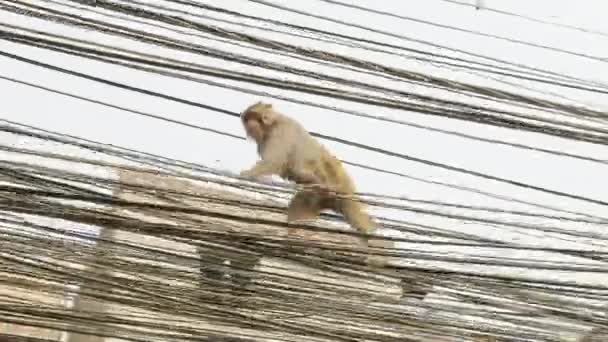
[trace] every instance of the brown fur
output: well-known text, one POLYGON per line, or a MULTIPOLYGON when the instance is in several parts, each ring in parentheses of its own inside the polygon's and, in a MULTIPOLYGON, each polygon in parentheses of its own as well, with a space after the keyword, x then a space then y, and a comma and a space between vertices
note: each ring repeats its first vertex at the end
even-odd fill
POLYGON ((299 220, 317 218, 325 208, 342 214, 350 225, 363 233, 368 234, 374 229, 374 223, 366 211, 366 207, 363 203, 352 197, 356 191, 354 183, 339 160, 334 156, 297 121, 278 112, 269 104, 257 102, 243 111, 241 119, 248 136, 258 144, 258 153, 261 159, 251 168, 240 173, 243 177, 257 178, 261 176, 274 174, 301 185, 314 185, 313 189, 299 190, 291 200, 287 212, 288 222, 299 220), (350 198, 337 198, 332 192, 346 196, 350 198))

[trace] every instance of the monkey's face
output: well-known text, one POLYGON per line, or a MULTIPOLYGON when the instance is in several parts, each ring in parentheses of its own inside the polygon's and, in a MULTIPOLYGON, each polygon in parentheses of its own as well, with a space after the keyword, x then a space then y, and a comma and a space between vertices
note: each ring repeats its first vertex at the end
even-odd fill
POLYGON ((259 143, 259 142, 263 141, 266 129, 262 122, 262 121, 258 113, 252 112, 245 112, 242 118, 243 124, 247 135, 259 143))

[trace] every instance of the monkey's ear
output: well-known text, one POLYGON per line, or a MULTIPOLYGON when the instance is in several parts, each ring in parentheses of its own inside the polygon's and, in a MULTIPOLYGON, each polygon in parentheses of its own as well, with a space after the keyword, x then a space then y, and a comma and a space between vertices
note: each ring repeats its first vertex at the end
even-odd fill
POLYGON ((266 126, 270 126, 274 124, 275 123, 277 118, 276 114, 272 111, 272 107, 271 105, 267 105, 266 110, 262 111, 260 118, 262 122, 262 124, 266 126))

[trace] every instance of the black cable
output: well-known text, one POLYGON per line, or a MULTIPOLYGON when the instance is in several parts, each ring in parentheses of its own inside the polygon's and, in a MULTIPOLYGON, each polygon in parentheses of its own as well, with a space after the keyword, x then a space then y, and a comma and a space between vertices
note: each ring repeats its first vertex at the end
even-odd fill
MULTIPOLYGON (((23 134, 45 140, 55 141, 63 144, 67 144, 96 151, 97 152, 114 155, 108 151, 109 145, 61 133, 52 132, 39 128, 28 125, 21 124, 8 120, 3 119, 2 121, 32 130, 43 132, 45 135, 35 134, 30 131, 17 130, 7 127, 2 128, 3 131, 12 132, 18 134, 23 134), (73 140, 86 142, 80 143, 55 137, 55 135, 66 136, 73 140)), ((510 198, 505 196, 498 196, 468 188, 437 182, 426 181, 430 183, 442 185, 466 191, 467 190, 471 191, 502 200, 508 201, 512 201, 559 212, 563 212, 575 215, 581 215, 592 218, 597 222, 598 220, 602 222, 606 221, 607 219, 594 216, 551 207, 510 198)), ((196 169, 200 169, 206 172, 222 176, 222 174, 214 172, 213 169, 202 169, 194 164, 166 158, 162 158, 152 155, 154 161, 163 160, 161 163, 165 164, 169 162, 173 165, 181 164, 196 169)), ((149 154, 142 152, 122 148, 118 148, 122 152, 118 156, 122 158, 132 159, 139 162, 139 156, 142 155, 148 156, 149 154)), ((31 154, 31 151, 19 150, 5 146, 3 150, 16 152, 24 154, 31 154)), ((172 171, 168 174, 190 178, 194 178, 189 174, 183 174, 172 171)), ((393 224, 384 224, 391 229, 403 230, 403 226, 396 226, 393 224)), ((402 224, 402 221, 384 218, 378 218, 381 220, 402 224)), ((336 215, 328 214, 322 214, 324 218, 337 219, 336 215)), ((214 182, 220 183, 225 186, 230 186, 231 184, 214 179, 214 182)), ((471 240, 470 238, 463 235, 455 237, 459 239, 471 240)), ((210 179, 194 177, 196 180, 203 181, 210 181, 210 179)), ((143 162, 158 168, 158 163, 143 162)), ((423 229, 433 229, 435 228, 416 225, 423 229)), ((485 239, 482 241, 497 243, 497 241, 485 239)), ((52 156, 44 154, 45 157, 57 158, 56 154, 52 156)), ((355 165, 364 168, 370 168, 372 167, 361 165, 355 165)), ((389 172, 384 170, 378 169, 378 172, 389 172)), ((417 178, 415 179, 423 182, 426 180, 417 178)), ((446 237, 454 237, 445 234, 441 234, 446 237)), ((161 169, 167 169, 167 167, 160 166, 161 169)), ((112 146, 112 151, 117 148, 112 146)))
MULTIPOLYGON (((505 178, 490 175, 475 171, 436 162, 430 161, 400 153, 394 152, 379 148, 364 145, 356 142, 320 134, 311 131, 311 135, 324 139, 391 156, 427 165, 441 168, 452 171, 463 173, 520 187, 539 191, 563 197, 575 199, 605 206, 608 202, 590 198, 583 196, 570 194, 537 186, 505 178)), ((12 54, 7 53, 0 51, 0 55, 15 59, 54 70, 64 71, 70 74, 79 76, 84 74, 71 71, 44 63, 38 62, 12 54)), ((199 105, 203 108, 208 109, 233 116, 238 116, 238 114, 205 105, 199 105)), ((118 83, 101 79, 101 83, 111 84, 116 84, 118 83)), ((121 88, 130 89, 136 89, 132 87, 121 85, 121 88)), ((100 79, 91 76, 84 76, 82 77, 93 79, 100 79)), ((151 95, 153 92, 143 90, 142 92, 151 95)), ((191 100, 186 102, 193 103, 191 100)), ((165 94, 163 97, 168 98, 165 94)))
MULTIPOLYGON (((549 150, 520 144, 506 142, 493 139, 487 139, 447 130, 437 129, 411 123, 407 123, 400 120, 396 120, 380 117, 374 117, 374 119, 387 121, 414 127, 457 136, 487 142, 507 145, 508 146, 529 149, 541 152, 580 159, 602 163, 606 163, 606 161, 593 158, 570 154, 560 151, 549 150)), ((348 111, 348 113, 360 116, 365 116, 365 114, 348 111)), ((336 109, 329 107, 316 105, 319 107, 336 111, 336 109)), ((125 18, 112 16, 107 14, 102 14, 104 15, 125 20, 125 18)), ((60 5, 76 8, 77 7, 61 4, 60 5)), ((298 103, 306 104, 303 100, 298 103)), ((141 21, 137 21, 141 23, 151 24, 141 21)), ((286 99, 289 101, 293 101, 296 99, 286 99)), ((40 32, 35 30, 30 30, 33 32, 40 32)), ((14 27, 11 24, 6 26, 14 27)), ((94 12, 98 14, 102 12, 94 12)), ((342 110, 341 112, 347 112, 342 110)), ((89 11, 93 10, 87 9, 89 11)), ((185 33, 180 31, 179 31, 181 33, 185 33)))
POLYGON ((298 10, 264 0, 246 0, 248 1, 274 8, 306 16, 328 21, 334 23, 356 28, 375 33, 407 41, 414 42, 440 49, 447 50, 460 53, 474 57, 480 58, 491 61, 504 64, 535 71, 546 72, 546 71, 535 67, 531 67, 501 59, 487 56, 471 52, 434 43, 419 39, 409 37, 401 34, 397 34, 382 30, 372 28, 362 25, 326 16, 314 14, 310 12, 298 10))
MULTIPOLYGON (((545 125, 539 125, 493 115, 478 113, 471 113, 447 109, 439 110, 432 107, 422 107, 416 104, 409 104, 402 101, 392 101, 382 98, 374 98, 360 94, 344 91, 338 92, 328 87, 313 86, 292 81, 288 83, 276 78, 258 76, 210 67, 195 67, 178 65, 161 62, 146 60, 132 56, 100 51, 45 39, 31 37, 5 31, 1 37, 8 40, 19 41, 25 39, 25 44, 31 44, 65 53, 74 54, 88 58, 99 59, 98 55, 112 56, 137 62, 186 71, 222 78, 227 78, 284 89, 290 89, 319 95, 351 100, 362 103, 378 105, 390 108, 411 110, 425 114, 445 116, 462 120, 471 120, 478 122, 514 128, 524 128, 536 132, 560 136, 566 135, 573 139, 597 143, 602 143, 602 136, 586 133, 566 130, 545 125), (60 48, 51 48, 48 44, 60 46, 60 48), (74 49, 78 51, 85 51, 85 54, 74 52, 74 49), (86 55, 93 52, 94 56, 86 55), (32 42, 42 42, 42 45, 32 42), (71 49, 66 51, 65 48, 71 49)), ((105 59, 106 62, 125 65, 132 68, 142 68, 135 66, 105 59)), ((585 127, 585 129, 604 133, 604 129, 585 127)), ((584 128, 577 125, 562 122, 561 124, 578 128, 584 128)), ((182 75, 178 77, 195 80, 191 77, 182 75)), ((167 61, 171 59, 161 58, 167 61)))
MULTIPOLYGON (((230 213, 222 213, 199 208, 162 204, 154 202, 146 202, 125 200, 116 198, 44 190, 29 189, 7 185, 1 185, 0 193, 9 194, 15 197, 10 207, 15 212, 20 212, 33 214, 37 211, 27 209, 19 210, 16 205, 18 196, 34 196, 52 199, 75 200, 98 204, 113 205, 124 208, 143 209, 151 209, 161 212, 169 212, 185 214, 194 214, 217 219, 225 219, 243 223, 260 224, 277 227, 288 228, 288 224, 284 222, 260 217, 252 218, 230 213)), ((607 273, 608 269, 603 266, 594 267, 590 266, 581 267, 561 265, 552 266, 548 264, 542 265, 537 260, 535 265, 529 262, 509 262, 504 258, 500 260, 485 260, 469 257, 467 260, 446 255, 432 254, 421 251, 399 253, 395 252, 374 252, 374 255, 398 256, 414 260, 428 260, 441 261, 460 264, 485 265, 517 267, 525 267, 531 269, 574 271, 596 273, 607 273)), ((359 236, 362 234, 349 231, 339 231, 332 229, 303 224, 297 228, 331 233, 339 235, 359 236)), ((159 224, 158 227, 162 227, 165 233, 178 233, 182 227, 174 227, 164 224, 159 224)), ((335 246, 324 247, 336 251, 350 252, 350 248, 346 248, 335 246)), ((399 238, 388 238, 379 236, 373 238, 385 240, 399 241, 399 238)), ((50 212, 47 216, 54 216, 50 212)), ((603 289, 608 289, 608 287, 599 287, 603 289)), ((0 198, 0 207, 3 202, 0 198)), ((61 213, 56 215, 61 218, 61 213)), ((102 218, 98 219, 103 222, 102 218)))
MULTIPOLYGON (((64 178, 64 177, 61 172, 55 174, 58 175, 62 178, 64 178)), ((90 176, 86 176, 86 178, 90 179, 94 179, 96 177, 90 176)), ((103 200, 103 198, 99 198, 102 200, 103 200)), ((76 179, 72 179, 70 180, 74 180, 76 179)), ((55 192, 54 192, 55 194, 57 193, 55 192)), ((71 178, 66 178, 69 179, 71 178)))
MULTIPOLYGON (((546 131, 546 127, 545 126, 542 130, 542 131, 546 131)), ((443 113, 446 111, 444 110, 442 113, 443 113)), ((224 58, 226 57, 225 55, 224 58)), ((419 107, 418 110, 419 112, 419 107)), ((428 114, 428 109, 427 112, 428 114)), ((113 26, 115 26, 114 24, 113 26)))
MULTIPOLYGON (((488 143, 503 145, 528 150, 540 152, 558 156, 573 158, 606 165, 608 160, 603 160, 596 158, 560 151, 509 142, 496 139, 489 139, 453 131, 430 127, 400 120, 368 115, 359 112, 341 109, 333 107, 310 103, 309 101, 302 101, 294 98, 279 97, 288 101, 325 109, 347 114, 384 121, 430 131, 488 143)), ((2 79, 40 89, 62 95, 110 107, 133 112, 124 108, 114 106, 110 104, 95 100, 91 100, 77 95, 55 90, 42 86, 0 75, 0 79, 2 79)), ((188 126, 224 135, 228 133, 217 131, 213 129, 175 121, 161 116, 145 113, 145 116, 156 117, 166 121, 188 126)), ((233 136, 240 139, 240 136, 233 136)))
POLYGON ((0 75, 0 79, 32 87, 38 89, 69 97, 96 104, 134 114, 141 116, 163 121, 174 124, 216 134, 241 140, 247 140, 244 136, 237 135, 227 132, 199 125, 192 124, 185 122, 168 118, 165 116, 144 112, 112 104, 107 102, 101 101, 54 89, 31 83, 0 75))
MULTIPOLYGON (((391 205, 384 202, 374 201, 369 203, 377 207, 397 209, 408 212, 413 212, 425 215, 429 215, 458 220, 498 225, 528 229, 535 229, 539 231, 550 232, 566 235, 588 238, 594 238, 600 240, 604 239, 603 235, 591 234, 586 234, 574 232, 568 232, 561 229, 546 226, 525 224, 515 222, 511 222, 493 219, 478 218, 472 216, 451 214, 432 210, 422 209, 404 205, 391 205)), ((15 175, 21 171, 15 170, 12 171, 8 170, 2 171, 2 167, 0 167, 0 173, 4 172, 8 175, 12 175, 17 180, 23 180, 15 175)), ((18 150, 5 146, 0 149, 13 152, 19 152, 18 150)), ((400 239, 390 239, 399 242, 413 242, 415 241, 400 239)), ((104 180, 89 176, 89 179, 99 182, 104 182, 104 180)), ((7 128, 0 128, 0 130, 8 132, 16 133, 7 128)), ((69 179, 75 181, 81 181, 81 179, 69 179)), ((38 139, 44 139, 44 137, 36 136, 38 139)), ((385 220, 385 218, 380 218, 376 217, 376 219, 385 220)), ((13 163, 4 163, 11 165, 17 165, 13 163)), ((590 253, 582 252, 585 256, 590 253)), ((33 133, 29 133, 30 136, 35 136, 33 133)), ((254 204, 259 209, 263 208, 254 204)), ((568 252, 563 252, 566 254, 572 254, 568 252)), ((578 252, 577 256, 582 256, 578 252)), ((115 186, 118 184, 109 184, 115 186)), ((235 205, 239 205, 239 203, 234 203, 235 205)), ((266 207, 262 209, 270 209, 266 207)), ((26 177, 25 175, 19 177, 26 177)), ((65 176, 63 178, 70 178, 65 176)), ((596 260, 602 260, 601 258, 596 260)))
POLYGON ((478 86, 417 73, 401 69, 394 68, 372 62, 362 61, 345 56, 321 51, 313 53, 311 51, 299 48, 295 46, 275 41, 265 40, 249 35, 233 32, 227 35, 226 30, 216 28, 196 22, 173 16, 168 16, 125 5, 109 4, 102 2, 102 7, 150 19, 159 20, 174 24, 187 23, 186 27, 197 28, 209 33, 235 38, 237 36, 242 36, 244 40, 248 40, 252 42, 256 41, 263 45, 267 45, 277 48, 285 49, 288 51, 298 50, 308 56, 315 57, 320 53, 330 60, 339 60, 344 63, 360 67, 371 70, 381 70, 386 73, 399 77, 410 80, 425 82, 447 87, 460 92, 483 94, 494 97, 519 101, 542 107, 547 107, 564 111, 571 111, 580 115, 590 115, 600 117, 607 117, 606 113, 599 111, 594 111, 535 98, 528 96, 524 96, 501 90, 478 86))
POLYGON ((541 44, 526 41, 514 38, 496 35, 474 30, 466 29, 458 27, 439 23, 385 11, 363 6, 353 4, 349 4, 334 0, 318 0, 320 1, 343 7, 360 10, 365 12, 372 13, 418 23, 451 30, 475 35, 499 40, 521 45, 523 45, 551 51, 575 56, 601 62, 608 62, 608 57, 603 57, 595 56, 584 53, 573 51, 541 44))
MULTIPOLYGON (((608 33, 603 32, 571 25, 553 22, 537 18, 516 13, 489 7, 484 5, 482 9, 485 11, 492 12, 504 15, 518 18, 527 20, 538 23, 569 29, 574 30, 585 33, 606 37, 608 37, 608 33)), ((463 6, 474 7, 476 5, 460 1, 452 0, 438 0, 450 3, 459 5, 463 6)), ((581 6, 585 6, 582 3, 581 6)))
MULTIPOLYGON (((362 37, 356 37, 334 32, 322 30, 312 27, 302 26, 281 21, 271 18, 248 15, 235 11, 200 3, 189 0, 163 0, 167 2, 176 3, 210 11, 221 13, 248 19, 266 22, 293 29, 305 31, 317 34, 349 40, 356 44, 362 42, 372 45, 429 56, 462 62, 494 69, 503 70, 497 74, 508 73, 512 72, 516 73, 521 71, 507 67, 475 61, 468 60, 456 57, 438 54, 383 42, 366 39, 362 37)), ((564 80, 575 81, 580 84, 593 84, 597 86, 597 83, 549 71, 532 68, 534 70, 528 70, 528 74, 535 75, 534 77, 548 77, 554 80, 564 80), (540 74, 537 74, 533 71, 537 69, 540 74)), ((468 67, 438 60, 431 60, 397 53, 396 55, 407 58, 412 58, 424 61, 448 65, 463 68, 469 68, 473 70, 481 70, 492 73, 496 70, 486 69, 480 69, 473 67, 468 67)), ((396 53, 387 50, 375 51, 392 54, 396 53)), ((515 77, 527 79, 524 74, 519 74, 515 77)), ((369 49, 371 47, 359 46, 364 49, 369 49)), ((607 88, 608 85, 601 85, 602 88, 607 88)))
MULTIPOLYGON (((42 90, 69 97, 119 110, 137 115, 167 122, 174 124, 208 132, 244 141, 246 137, 198 125, 190 124, 182 121, 170 119, 163 116, 140 111, 89 98, 70 93, 65 92, 35 84, 0 75, 1 79, 36 88, 42 90)), ((436 201, 431 201, 415 200, 407 199, 409 201, 446 206, 465 209, 480 210, 498 213, 511 213, 516 215, 538 217, 549 218, 559 220, 564 220, 568 221, 573 220, 577 222, 597 223, 597 220, 585 220, 573 219, 565 217, 555 217, 544 215, 539 215, 526 212, 516 211, 509 211, 501 210, 496 208, 476 207, 445 203, 436 201)), ((389 172, 381 169, 377 170, 369 166, 341 160, 346 164, 378 172, 389 172)))
MULTIPOLYGON (((573 84, 564 83, 567 80, 582 85, 588 85, 592 83, 570 76, 560 75, 556 73, 547 72, 543 75, 532 72, 523 73, 518 70, 507 67, 495 65, 449 56, 432 53, 428 51, 419 50, 391 44, 343 34, 289 23, 270 18, 254 16, 226 9, 187 0, 163 0, 169 2, 192 6, 192 7, 252 20, 260 21, 294 30, 303 31, 344 41, 332 41, 335 44, 382 53, 433 64, 438 64, 450 67, 493 74, 531 81, 562 87, 572 87, 573 84), (462 64, 412 55, 408 55, 386 49, 387 48, 438 58, 452 60, 468 64, 462 64), (363 45, 362 43, 368 44, 373 46, 363 45), (472 65, 479 65, 478 68, 472 65)), ((167 11, 181 13, 186 12, 157 5, 146 4, 146 6, 158 8, 162 8, 167 11)), ((248 27, 238 21, 230 21, 231 24, 248 27)), ((196 13, 187 13, 191 16, 202 17, 196 13)), ((224 19, 212 18, 219 21, 224 19)))
MULTIPOLYGON (((484 94, 495 97, 502 94, 499 98, 523 101, 535 105, 548 106, 554 109, 570 111, 579 115, 606 116, 604 112, 596 112, 543 100, 518 95, 494 89, 474 86, 402 70, 392 68, 369 62, 364 62, 343 56, 321 52, 324 54, 340 60, 344 63, 350 64, 372 70, 382 70, 396 76, 416 81, 431 82, 461 91, 484 94)), ((289 51, 295 49, 313 57, 317 57, 315 53, 312 54, 297 47, 274 41, 261 42, 259 38, 234 32, 226 35, 226 31, 220 29, 186 20, 178 17, 164 15, 129 6, 112 3, 98 2, 97 5, 108 9, 149 19, 159 20, 187 27, 201 29, 206 32, 230 38, 241 36, 250 41, 258 41, 263 45, 269 45, 275 48, 283 46, 289 51)), ((135 32, 135 30, 90 19, 87 22, 96 22, 102 25, 135 32)), ((27 4, 29 7, 41 9, 55 14, 61 12, 38 6, 27 4)), ((153 36, 161 37, 157 35, 138 33, 137 39, 151 41, 145 37, 153 36)), ((224 59, 229 58, 234 61, 235 55, 222 52, 222 56, 214 55, 224 59)), ((203 52, 209 56, 211 49, 199 47, 196 52, 203 52)), ((163 46, 176 40, 163 37, 163 46)), ((184 49, 184 45, 171 44, 173 48, 184 49)), ((265 63, 265 68, 276 64, 265 63)), ((258 65, 261 61, 257 60, 253 65, 258 65)), ((280 66, 284 72, 285 66, 280 66)), ((78 25, 85 25, 83 22, 78 25)), ((245 61, 241 58, 240 62, 245 61)))
MULTIPOLYGON (((481 276, 484 277, 486 279, 497 279, 496 277, 492 276, 489 277, 485 276, 481 276)), ((450 277, 456 277, 458 273, 459 272, 453 272, 455 273, 451 273, 450 277)), ((566 311, 564 311, 563 314, 565 316, 570 315, 570 313, 566 311)), ((436 270, 432 271, 430 272, 436 272, 436 270)), ((569 317, 573 317, 575 316, 571 316, 569 317)), ((560 314, 561 316, 561 313, 557 313, 560 314)), ((473 277, 475 276, 470 276, 473 277)), ((487 292, 486 293, 487 295, 487 292)))
MULTIPOLYGON (((410 59, 427 62, 433 64, 438 62, 427 58, 410 56, 385 50, 362 45, 355 42, 345 43, 342 41, 336 41, 337 37, 330 35, 331 33, 323 35, 335 38, 329 41, 324 38, 319 36, 324 34, 297 26, 297 30, 311 32, 318 35, 314 38, 294 33, 275 30, 260 26, 246 24, 240 21, 233 21, 190 12, 164 6, 145 3, 136 0, 132 0, 128 2, 143 6, 158 9, 172 13, 184 14, 191 17, 201 18, 239 26, 247 28, 252 28, 284 34, 289 34, 308 39, 314 39, 350 47, 391 54, 410 59)), ((472 70, 483 70, 475 67, 465 66, 447 62, 440 62, 442 65, 450 67, 465 68, 465 72, 511 86, 520 87, 545 95, 556 96, 574 102, 574 101, 557 94, 537 89, 530 88, 501 79, 485 75, 480 75, 472 70)), ((397 80, 396 77, 368 70, 358 70, 353 67, 345 65, 337 65, 331 61, 319 60, 311 60, 310 57, 297 56, 281 51, 276 50, 272 53, 283 55, 313 63, 326 64, 332 63, 331 66, 355 72, 359 72, 392 80, 397 80)), ((263 20, 253 16, 249 16, 235 12, 216 8, 211 6, 203 5, 198 5, 202 8, 209 9, 209 10, 258 21, 263 20)), ((521 103, 514 103, 508 100, 492 98, 482 95, 469 93, 468 96, 493 101, 506 103, 531 109, 532 105, 521 103)), ((233 41, 216 38, 215 40, 245 48, 254 49, 260 51, 268 52, 271 48, 254 45, 243 45, 233 41)), ((495 70, 484 69, 483 72, 489 72, 509 77, 515 77, 519 79, 532 80, 534 79, 520 74, 517 75, 495 70)), ((183 34, 201 37, 205 39, 214 39, 209 37, 197 35, 191 32, 177 31, 163 26, 150 24, 149 22, 143 22, 133 19, 134 21, 158 27, 162 27, 183 34)), ((117 17, 90 9, 79 7, 79 9, 125 20, 123 17, 117 17)), ((265 19, 264 22, 271 22, 276 25, 292 27, 288 24, 282 23, 276 23, 272 20, 265 19)), ((450 91, 446 87, 435 85, 430 85, 430 87, 450 91)), ((413 81, 405 80, 401 80, 410 83, 414 83, 413 81)), ((64 4, 60 4, 63 6, 74 7, 64 4)), ((543 83, 547 80, 539 80, 543 83)))

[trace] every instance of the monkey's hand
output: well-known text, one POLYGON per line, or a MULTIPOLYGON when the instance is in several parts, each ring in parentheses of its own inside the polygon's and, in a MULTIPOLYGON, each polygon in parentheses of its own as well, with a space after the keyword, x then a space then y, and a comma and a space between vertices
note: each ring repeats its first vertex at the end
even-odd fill
POLYGON ((244 170, 240 172, 240 176, 251 180, 261 182, 263 179, 263 177, 255 172, 255 170, 251 169, 247 169, 249 170, 244 170))
POLYGON ((241 171, 240 176, 248 178, 252 178, 258 180, 260 180, 262 176, 269 176, 277 173, 278 166, 271 162, 260 160, 252 167, 250 169, 241 171))
POLYGON ((249 178, 253 178, 253 174, 251 170, 252 169, 245 169, 247 170, 242 170, 239 175, 241 176, 239 177, 249 178))

